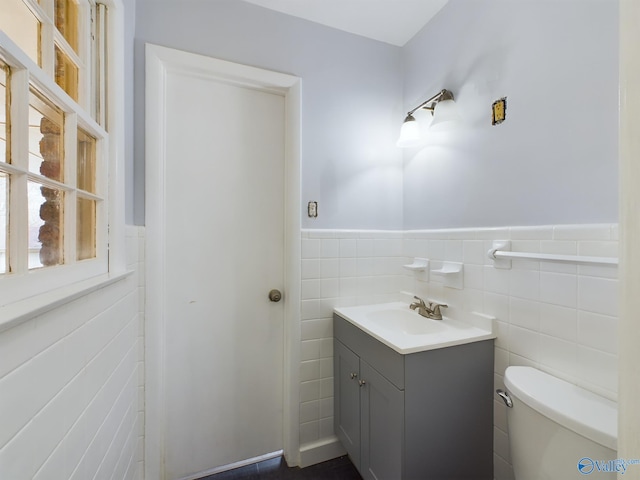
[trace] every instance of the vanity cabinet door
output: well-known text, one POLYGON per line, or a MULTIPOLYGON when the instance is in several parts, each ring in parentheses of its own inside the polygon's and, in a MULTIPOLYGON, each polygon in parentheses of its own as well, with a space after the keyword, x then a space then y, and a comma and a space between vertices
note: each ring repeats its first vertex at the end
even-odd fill
POLYGON ((361 359, 360 364, 360 372, 361 380, 365 382, 360 386, 361 406, 360 418, 362 435, 361 440, 361 465, 360 472, 365 480, 398 480, 402 478, 402 474, 404 427, 404 391, 400 390, 366 362, 361 359))
POLYGON ((338 340, 334 340, 334 427, 336 434, 343 444, 355 466, 360 468, 361 431, 360 418, 360 360, 358 356, 338 340))

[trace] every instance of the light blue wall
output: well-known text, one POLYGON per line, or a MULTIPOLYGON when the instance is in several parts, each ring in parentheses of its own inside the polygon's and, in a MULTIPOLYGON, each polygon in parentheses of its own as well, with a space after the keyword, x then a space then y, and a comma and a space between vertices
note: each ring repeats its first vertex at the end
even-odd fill
MULTIPOLYGON (((424 147, 405 152, 404 187, 404 228, 410 229, 426 228, 617 222, 618 85, 618 2, 609 0, 451 0, 434 19, 403 48, 405 110, 411 109, 442 88, 452 89, 465 123, 454 130, 433 134, 424 147), (505 95, 507 99, 507 120, 499 126, 491 126, 491 103, 505 95)), ((416 118, 425 120, 429 112, 420 112, 416 118)))
MULTIPOLYGON (((127 149, 127 222, 144 224, 144 41, 300 76, 303 80, 302 220, 304 228, 348 228, 396 229, 617 222, 618 48, 618 9, 616 0, 451 0, 427 26, 403 48, 389 46, 235 0, 126 0, 135 7, 135 129, 127 127, 128 136, 135 134, 135 153, 130 140, 127 149), (432 135, 423 148, 403 152, 393 146, 404 112, 444 87, 453 91, 465 122, 455 130, 432 135), (504 96, 508 97, 507 120, 501 126, 490 126, 491 102, 504 96), (304 214, 308 200, 319 201, 320 218, 311 221, 304 214)), ((416 118, 424 121, 428 112, 420 112, 416 118)))
POLYGON ((346 228, 397 229, 402 227, 402 154, 394 145, 398 127, 398 118, 402 118, 402 61, 400 48, 342 32, 236 0, 165 1, 159 0, 137 0, 135 55, 135 178, 133 202, 128 202, 128 209, 136 224, 144 224, 144 46, 147 42, 295 75, 302 78, 302 209, 306 211, 306 203, 311 200, 319 202, 319 217, 313 221, 303 215, 303 228, 346 228))

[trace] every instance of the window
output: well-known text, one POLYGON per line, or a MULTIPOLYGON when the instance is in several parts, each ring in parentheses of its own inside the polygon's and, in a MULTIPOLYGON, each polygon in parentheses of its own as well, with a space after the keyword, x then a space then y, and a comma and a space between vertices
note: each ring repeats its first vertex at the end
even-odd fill
POLYGON ((109 272, 109 136, 106 125, 106 8, 90 0, 0 0, 0 153, 0 306, 64 285, 109 272))

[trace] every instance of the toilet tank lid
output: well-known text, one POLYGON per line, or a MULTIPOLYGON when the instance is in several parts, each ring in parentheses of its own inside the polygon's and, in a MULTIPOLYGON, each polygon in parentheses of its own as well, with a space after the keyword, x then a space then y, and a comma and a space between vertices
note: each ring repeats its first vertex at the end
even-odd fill
POLYGON ((566 428, 610 449, 617 450, 617 403, 582 388, 531 367, 511 366, 506 369, 505 376, 505 386, 512 395, 535 410, 566 428))

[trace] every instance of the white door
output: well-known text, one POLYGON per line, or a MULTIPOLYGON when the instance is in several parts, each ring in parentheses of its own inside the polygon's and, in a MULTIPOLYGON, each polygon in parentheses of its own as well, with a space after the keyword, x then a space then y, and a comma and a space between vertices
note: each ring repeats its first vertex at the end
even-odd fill
POLYGON ((284 92, 220 74, 210 59, 173 51, 196 62, 189 68, 164 68, 163 78, 161 120, 148 118, 146 122, 159 125, 159 132, 146 131, 160 146, 161 158, 147 158, 147 211, 148 279, 148 328, 152 328, 151 341, 159 347, 150 370, 159 372, 157 418, 161 468, 166 479, 194 478, 224 466, 283 450, 283 302, 270 301, 268 294, 272 289, 284 290, 284 215, 285 97, 284 92))

